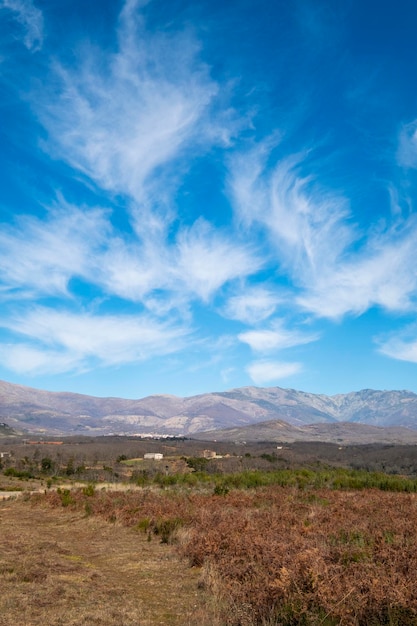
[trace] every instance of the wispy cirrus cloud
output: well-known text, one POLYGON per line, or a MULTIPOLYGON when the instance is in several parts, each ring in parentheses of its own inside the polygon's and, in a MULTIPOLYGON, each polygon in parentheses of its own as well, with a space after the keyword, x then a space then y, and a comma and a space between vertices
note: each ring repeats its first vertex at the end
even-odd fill
POLYGON ((256 228, 267 235, 269 242, 269 258, 271 264, 275 263, 280 271, 291 277, 294 304, 320 317, 339 318, 347 314, 360 314, 375 305, 390 310, 406 310, 417 294, 417 272, 412 260, 417 241, 417 222, 413 216, 404 219, 400 214, 394 215, 391 223, 383 227, 378 223, 370 225, 367 232, 361 231, 352 221, 346 199, 317 187, 312 176, 303 173, 307 166, 301 156, 284 159, 272 167, 266 165, 272 149, 268 140, 245 155, 236 157, 231 166, 230 190, 236 213, 243 227, 256 228))
POLYGON ((13 12, 13 15, 16 20, 24 28, 24 35, 23 40, 25 45, 30 51, 35 52, 42 47, 44 35, 44 23, 42 11, 37 8, 31 0, 0 0, 0 8, 6 8, 13 12))
POLYGON ((301 295, 298 301, 302 306, 319 315, 332 318, 341 317, 347 313, 361 314, 373 306, 378 306, 393 312, 408 312, 412 307, 417 295, 417 270, 413 261, 417 242, 417 222, 412 216, 398 229, 389 229, 378 235, 370 235, 365 249, 350 257, 345 263, 335 267, 330 275, 319 278, 313 288, 301 295))
POLYGON ((10 370, 18 374, 23 374, 33 376, 37 376, 47 374, 60 374, 69 372, 82 371, 86 371, 85 363, 81 360, 79 355, 67 351, 53 350, 40 346, 36 347, 30 344, 13 342, 0 344, 0 357, 5 367, 10 370))
POLYGON ((314 185, 313 175, 303 174, 304 164, 307 154, 301 154, 283 158, 272 169, 268 164, 272 149, 271 139, 263 142, 248 153, 236 157, 232 162, 230 184, 231 193, 237 215, 244 226, 257 225, 267 230, 274 253, 295 279, 300 280, 304 275, 307 282, 336 263, 355 239, 353 227, 348 224, 349 212, 346 200, 341 197, 334 196, 314 185))
POLYGON ((264 360, 259 360, 249 364, 246 369, 250 377, 256 385, 268 384, 294 375, 302 371, 302 364, 295 362, 284 362, 264 360))
POLYGON ((279 303, 283 301, 283 297, 275 293, 272 289, 260 286, 254 286, 242 285, 240 293, 232 296, 227 300, 222 310, 222 314, 227 318, 237 320, 252 325, 262 321, 273 315, 279 303))
POLYGON ((7 366, 21 372, 52 373, 59 366, 59 371, 86 370, 94 366, 116 365, 137 362, 157 356, 169 354, 182 347, 189 330, 174 322, 162 323, 146 315, 99 315, 55 310, 40 306, 26 313, 0 320, 0 326, 30 340, 0 346, 0 352, 7 366), (52 358, 48 366, 48 357, 52 358))
POLYGON ((255 272, 261 262, 250 245, 234 241, 225 233, 218 232, 207 222, 199 220, 190 228, 181 230, 175 240, 168 242, 166 233, 154 233, 150 227, 147 237, 140 238, 116 230, 111 223, 111 212, 105 209, 76 207, 68 203, 61 197, 43 220, 32 216, 19 216, 14 225, 5 226, 0 234, 0 288, 4 294, 19 294, 20 299, 51 295, 72 298, 70 283, 72 278, 79 278, 101 289, 103 294, 143 304, 166 314, 171 307, 197 299, 207 300, 226 283, 255 272), (154 297, 159 290, 159 306, 154 297), (164 293, 165 304, 160 302, 164 293))
POLYGON ((417 167, 417 119, 407 124, 404 124, 400 132, 399 137, 397 153, 397 160, 400 166, 416 169, 417 167))
POLYGON ((239 243, 212 228, 208 222, 200 219, 190 228, 180 233, 177 244, 178 248, 178 275, 193 292, 197 294, 204 300, 208 298, 226 283, 234 279, 245 277, 258 271, 262 264, 260 256, 256 254, 250 243, 239 243))
MULTIPOLYGON (((236 39, 230 38, 223 57, 233 61, 222 68, 220 47, 212 58, 215 40, 198 42, 196 32, 221 39, 217 30, 182 27, 180 20, 193 18, 190 12, 140 0, 122 0, 117 22, 110 22, 117 7, 105 12, 98 28, 90 20, 92 11, 75 15, 69 4, 59 17, 55 6, 42 2, 47 27, 72 12, 62 46, 56 35, 47 38, 41 11, 29 0, 0 0, 1 13, 13 35, 19 34, 30 51, 42 50, 42 54, 29 55, 18 46, 4 47, 18 53, 13 61, 3 57, 4 83, 13 92, 7 114, 11 124, 4 134, 21 167, 30 170, 32 197, 43 201, 24 208, 16 184, 5 191, 0 233, 1 361, 12 370, 25 373, 82 371, 93 366, 117 366, 183 350, 184 372, 206 367, 237 380, 245 371, 257 385, 296 375, 303 367, 278 353, 317 340, 317 318, 340 320, 347 315, 357 316, 374 307, 396 312, 413 311, 417 298, 417 220, 413 217, 412 184, 403 186, 397 181, 362 185, 368 166, 386 181, 388 156, 382 170, 369 153, 357 167, 351 156, 366 150, 364 134, 378 132, 379 119, 362 133, 346 135, 353 118, 333 127, 324 120, 334 105, 349 115, 355 95, 347 84, 331 83, 336 71, 327 47, 339 56, 341 30, 335 27, 341 13, 329 13, 312 2, 280 11, 290 25, 298 17, 304 35, 276 48, 282 59, 279 72, 265 55, 258 58, 270 64, 258 85, 250 74, 254 59, 233 57, 236 39), (295 62, 309 46, 315 59, 322 58, 324 64, 295 62), (305 132, 311 122, 311 136, 323 138, 316 155, 305 132), (385 184, 388 190, 385 208, 377 206, 385 184), (325 82, 315 91, 313 83, 320 74, 325 82), (375 189, 374 205, 362 206, 375 189), (318 75, 307 77, 307 70, 314 65, 318 75), (20 149, 28 132, 28 146, 20 149), (331 189, 332 172, 338 179, 331 189), (248 346, 253 353, 247 366, 248 346), (273 130, 279 118, 282 128, 273 130)), ((391 154, 393 167, 401 166, 400 176, 412 180, 417 163, 416 121, 402 127, 397 154, 391 154)), ((415 340, 411 332, 389 336, 379 343, 380 352, 392 357, 414 360, 415 340)), ((359 97, 376 96, 377 78, 359 97)), ((213 14, 207 2, 198 7, 203 20, 213 14)), ((20 177, 11 155, 9 171, 20 177)), ((319 350, 305 350, 306 363, 319 350)))
POLYGON ((3 293, 19 293, 19 297, 36 297, 48 295, 68 295, 68 284, 72 277, 84 277, 94 275, 97 256, 101 247, 107 238, 109 227, 106 212, 100 209, 90 209, 86 211, 67 203, 61 198, 59 205, 51 209, 46 220, 26 215, 18 216, 13 225, 3 225, 0 235, 0 283, 3 293))
POLYGON ((270 328, 251 330, 239 334, 238 339, 242 342, 248 344, 253 351, 262 353, 281 350, 309 343, 318 339, 318 334, 309 334, 286 328, 282 320, 275 320, 271 323, 270 328))
POLYGON ((391 358, 412 363, 417 363, 417 325, 411 324, 402 329, 389 334, 388 336, 380 337, 375 337, 375 342, 380 353, 391 358))
POLYGON ((209 68, 199 59, 199 42, 186 30, 170 33, 148 32, 140 10, 144 2, 129 0, 123 5, 118 22, 116 51, 102 50, 86 43, 75 52, 75 63, 55 58, 49 78, 42 83, 42 92, 33 93, 33 108, 48 134, 42 145, 47 152, 63 160, 75 170, 74 175, 84 174, 102 190, 109 192, 109 206, 117 193, 126 197, 128 229, 114 229, 112 212, 84 206, 77 209, 61 198, 44 218, 20 217, 15 227, 7 227, 1 238, 0 267, 4 268, 4 285, 19 289, 30 287, 31 295, 60 292, 66 294, 71 277, 79 277, 102 289, 105 294, 147 305, 162 312, 179 303, 186 310, 188 300, 196 298, 207 300, 227 282, 243 278, 259 269, 262 262, 251 244, 237 238, 232 228, 221 231, 197 215, 194 223, 179 221, 173 199, 176 182, 191 164, 182 161, 185 153, 201 154, 215 146, 228 144, 241 123, 229 108, 216 105, 219 86, 210 76, 209 68), (35 277, 33 267, 40 269, 35 277))
MULTIPOLYGON (((54 67, 54 98, 49 98, 48 87, 43 94, 37 94, 38 114, 49 134, 48 142, 45 147, 88 176, 103 189, 130 196, 137 202, 143 202, 147 196, 144 189, 145 184, 152 187, 151 177, 155 170, 179 158, 192 141, 205 147, 226 142, 233 133, 233 124, 228 127, 215 117, 211 108, 219 90, 219 86, 210 76, 208 68, 199 58, 199 46, 191 34, 185 31, 169 34, 147 32, 140 10, 141 2, 130 1, 125 3, 120 16, 118 31, 118 49, 115 53, 107 52, 85 45, 79 62, 73 67, 56 60, 54 67)), ((158 171, 159 184, 163 174, 158 171)))
POLYGON ((114 237, 103 257, 102 271, 98 274, 102 277, 102 284, 107 291, 124 298, 143 302, 152 306, 155 301, 152 294, 158 290, 164 290, 167 296, 166 301, 175 302, 198 299, 206 301, 226 283, 256 272, 263 263, 250 244, 233 241, 230 235, 217 231, 207 222, 201 219, 195 222, 193 226, 181 229, 174 240, 170 242, 164 237, 148 235, 145 241, 127 241, 120 237, 114 237))

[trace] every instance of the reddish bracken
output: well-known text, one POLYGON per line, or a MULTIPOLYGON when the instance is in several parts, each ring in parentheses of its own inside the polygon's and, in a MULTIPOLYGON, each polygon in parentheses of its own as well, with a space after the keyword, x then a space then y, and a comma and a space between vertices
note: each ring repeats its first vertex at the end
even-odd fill
MULTIPOLYGON (((186 531, 181 533, 178 549, 195 566, 204 566, 203 570, 210 573, 205 583, 209 586, 218 583, 225 609, 224 624, 239 626, 254 624, 337 624, 362 626, 374 624, 417 624, 417 500, 416 494, 382 492, 375 490, 350 491, 306 490, 284 487, 270 487, 249 491, 234 490, 223 496, 147 490, 128 493, 97 493, 91 498, 80 492, 71 493, 70 507, 88 507, 89 514, 99 515, 111 521, 156 532, 162 521, 179 520, 186 531)), ((44 496, 51 504, 62 505, 62 495, 55 492, 44 496)), ((171 524, 177 533, 178 524, 171 524)))

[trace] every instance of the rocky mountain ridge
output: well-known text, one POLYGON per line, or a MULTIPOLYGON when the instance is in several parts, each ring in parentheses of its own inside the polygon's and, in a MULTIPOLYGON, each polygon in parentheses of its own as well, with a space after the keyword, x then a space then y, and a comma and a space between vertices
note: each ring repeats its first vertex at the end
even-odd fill
POLYGON ((265 422, 278 420, 299 428, 315 424, 330 425, 344 422, 379 427, 402 427, 417 430, 417 395, 408 391, 387 391, 367 390, 329 396, 276 387, 267 388, 247 387, 222 392, 203 394, 186 398, 169 395, 155 395, 135 400, 110 397, 102 398, 66 392, 49 392, 0 381, 0 420, 16 430, 62 435, 76 434, 93 435, 120 434, 150 434, 192 436, 197 433, 230 428, 241 428, 265 422))

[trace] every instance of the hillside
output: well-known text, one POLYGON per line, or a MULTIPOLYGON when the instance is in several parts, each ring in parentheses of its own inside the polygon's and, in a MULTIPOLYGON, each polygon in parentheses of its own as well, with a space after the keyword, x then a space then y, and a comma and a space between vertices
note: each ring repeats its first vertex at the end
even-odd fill
POLYGON ((22 433, 20 433, 13 429, 7 424, 3 422, 0 422, 0 439, 3 439, 11 437, 15 437, 22 433))
POLYGON ((297 427, 280 420, 272 420, 240 428, 229 428, 202 433, 196 433, 193 438, 221 442, 270 442, 283 443, 306 442, 324 442, 344 445, 377 443, 382 444, 412 444, 417 445, 417 430, 403 427, 382 427, 357 423, 342 422, 338 423, 317 423, 297 427))
MULTIPOLYGON (((16 430, 25 430, 32 433, 101 435, 112 434, 151 434, 193 436, 197 433, 222 430, 227 428, 242 429, 258 423, 265 434, 271 427, 263 423, 279 420, 283 424, 297 427, 289 436, 296 438, 307 435, 322 440, 338 440, 341 430, 350 425, 350 432, 358 425, 358 438, 365 436, 360 424, 379 428, 367 431, 366 437, 385 437, 379 427, 400 427, 417 431, 417 395, 408 391, 385 391, 365 390, 332 396, 321 395, 277 387, 267 388, 248 387, 222 392, 205 394, 184 398, 168 395, 155 395, 135 400, 109 397, 103 398, 64 392, 49 392, 0 381, 0 420, 16 430)), ((407 431, 402 431, 399 438, 413 436, 407 431)), ((251 437, 259 438, 251 428, 251 437)), ((278 423, 274 423, 273 430, 278 428, 278 423)))

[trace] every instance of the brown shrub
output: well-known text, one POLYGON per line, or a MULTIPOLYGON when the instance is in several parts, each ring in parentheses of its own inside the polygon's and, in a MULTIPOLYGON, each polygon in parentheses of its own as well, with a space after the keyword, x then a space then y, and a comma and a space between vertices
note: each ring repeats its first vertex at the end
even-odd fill
MULTIPOLYGON (((97 493, 89 499, 81 492, 73 492, 71 507, 82 508, 88 499, 90 512, 113 522, 140 528, 154 528, 164 520, 182 520, 180 553, 189 559, 191 565, 203 567, 202 583, 216 592, 224 608, 223 624, 238 626, 253 624, 337 624, 361 626, 373 624, 417 624, 417 500, 415 494, 403 494, 366 490, 356 492, 311 490, 307 492, 290 488, 271 487, 249 492, 233 491, 221 498, 211 495, 146 490, 127 493, 97 493)), ((43 497, 49 504, 62 505, 59 493, 49 493, 43 497)))

